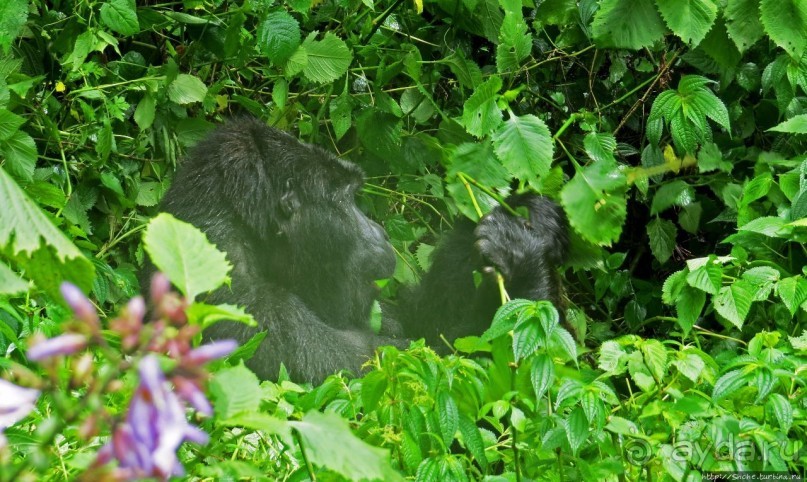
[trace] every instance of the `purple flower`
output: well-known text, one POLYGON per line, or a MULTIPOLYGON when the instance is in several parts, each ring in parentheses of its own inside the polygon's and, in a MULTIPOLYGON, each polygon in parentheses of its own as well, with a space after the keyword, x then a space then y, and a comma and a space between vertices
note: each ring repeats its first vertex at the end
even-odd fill
POLYGON ((209 435, 188 423, 185 414, 185 409, 178 396, 173 392, 163 373, 155 356, 149 355, 141 360, 139 367, 140 381, 129 407, 125 421, 116 427, 109 445, 99 452, 99 461, 116 458, 123 476, 131 480, 147 477, 157 477, 163 479, 184 474, 184 470, 176 455, 177 448, 186 440, 202 444, 207 443, 209 435))
POLYGON ((27 350, 27 359, 34 361, 38 361, 56 356, 73 354, 87 346, 87 340, 85 336, 77 334, 65 334, 39 342, 27 350))
POLYGON ((20 387, 0 378, 0 447, 5 446, 5 439, 2 434, 3 430, 12 425, 26 416, 34 409, 34 405, 39 395, 39 390, 20 387))
POLYGON ((63 297, 74 313, 76 319, 80 320, 95 328, 99 326, 99 320, 97 312, 95 308, 90 301, 78 287, 68 282, 63 282, 60 286, 60 290, 63 297))
POLYGON ((203 345, 188 352, 183 358, 183 364, 191 366, 197 366, 228 355, 234 351, 238 347, 238 343, 234 340, 219 340, 203 345))

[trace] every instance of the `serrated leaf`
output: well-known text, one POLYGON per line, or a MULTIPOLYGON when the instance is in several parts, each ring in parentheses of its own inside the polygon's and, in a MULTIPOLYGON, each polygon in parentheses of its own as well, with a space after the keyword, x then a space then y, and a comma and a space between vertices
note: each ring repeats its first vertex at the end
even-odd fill
POLYGON ((601 246, 609 246, 619 238, 627 213, 627 201, 625 197, 626 178, 616 167, 607 163, 594 163, 579 170, 573 179, 564 186, 561 192, 561 200, 571 224, 584 239, 601 246))
POLYGON ((696 354, 692 353, 688 353, 682 358, 671 362, 672 365, 676 367, 679 372, 694 383, 697 383, 700 378, 700 376, 706 366, 704 360, 696 354))
POLYGON ((576 346, 574 338, 565 328, 558 327, 550 334, 550 343, 553 348, 558 349, 565 354, 568 358, 576 363, 577 355, 576 346))
POLYGON ((495 131, 492 137, 495 152, 502 163, 516 179, 529 181, 532 186, 538 186, 538 176, 546 176, 549 172, 552 163, 553 147, 552 137, 545 123, 537 117, 532 115, 512 116, 495 131))
POLYGON ((199 78, 188 74, 179 74, 175 80, 168 86, 168 96, 171 101, 181 105, 203 101, 207 93, 207 88, 199 78))
POLYGON ((649 46, 663 37, 665 28, 652 0, 634 0, 630 1, 614 0, 603 0, 594 17, 592 25, 592 33, 598 46, 604 48, 622 48, 636 50, 649 46))
POLYGON ((487 467, 488 461, 485 452, 485 445, 479 429, 471 418, 461 413, 459 419, 459 429, 465 446, 483 470, 487 467))
POLYGON ((689 286, 684 286, 675 302, 678 323, 685 335, 688 334, 693 326, 697 321, 705 305, 706 299, 706 294, 702 291, 689 286))
POLYGON ((530 376, 531 382, 536 396, 536 400, 541 400, 542 398, 554 381, 555 377, 555 368, 551 357, 545 354, 538 354, 532 361, 530 376))
POLYGON ((657 0, 656 4, 668 27, 683 40, 693 46, 698 45, 712 27, 717 15, 717 7, 712 0, 657 0))
POLYGON ((443 441, 446 447, 450 446, 458 429, 459 421, 459 413, 456 403, 450 393, 446 391, 439 391, 435 400, 438 420, 440 427, 440 432, 442 435, 443 441))
POLYGON ((228 273, 232 267, 226 259, 224 254, 208 241, 206 236, 197 228, 166 213, 162 213, 150 221, 144 236, 144 248, 157 268, 165 274, 180 291, 192 300, 199 294, 216 289, 228 280, 228 273))
POLYGON ((233 321, 243 323, 249 326, 257 326, 257 323, 251 314, 246 313, 244 308, 229 304, 211 305, 203 303, 195 302, 190 305, 186 311, 188 319, 192 324, 199 325, 203 331, 214 324, 220 321, 233 321))
POLYGON ((496 58, 497 72, 501 74, 513 74, 519 69, 523 60, 529 56, 532 46, 532 37, 527 28, 519 8, 517 12, 507 12, 502 23, 499 38, 499 43, 496 48, 496 58))
POLYGON ((587 154, 592 160, 599 162, 615 162, 614 155, 617 144, 616 139, 613 135, 606 133, 599 133, 591 132, 584 137, 584 147, 587 154))
POLYGON ((389 465, 389 450, 371 446, 354 435, 351 431, 346 420, 333 413, 322 413, 315 411, 308 411, 301 421, 292 421, 287 423, 299 434, 308 459, 314 465, 328 469, 350 480, 380 480, 403 481, 402 477, 389 465))
POLYGON ((514 329, 518 317, 518 313, 535 302, 523 299, 514 299, 503 305, 496 312, 490 328, 488 328, 482 336, 482 340, 487 341, 491 341, 499 337, 508 333, 514 329))
POLYGON ((765 31, 778 47, 783 49, 793 58, 799 58, 804 53, 807 46, 807 3, 802 0, 760 0, 760 19, 765 31))
POLYGON ((647 224, 647 230, 651 251, 656 259, 663 264, 671 257, 676 245, 677 229, 671 221, 656 217, 647 224))
POLYGON ((35 143, 32 137, 23 131, 15 131, 8 139, 0 141, 0 152, 6 159, 6 168, 17 177, 28 181, 32 180, 38 154, 35 143))
POLYGON ((261 51, 275 64, 281 64, 287 60, 295 51, 300 46, 301 38, 300 28, 297 20, 288 13, 284 11, 278 11, 268 14, 266 18, 260 25, 258 32, 258 40, 261 51))
POLYGON ((571 412, 565 421, 564 426, 569 443, 575 455, 589 436, 589 425, 588 420, 582 408, 578 406, 571 412))
POLYGON ((686 280, 689 285, 710 294, 717 294, 722 285, 722 280, 723 270, 721 266, 713 262, 709 261, 687 274, 686 280))
POLYGON ((667 366, 667 351, 662 343, 657 340, 651 340, 645 340, 641 345, 641 351, 642 351, 645 364, 653 375, 656 380, 659 381, 663 380, 667 366))
POLYGON ((496 102, 499 90, 502 88, 502 79, 496 76, 493 76, 485 82, 481 84, 475 89, 473 94, 464 102, 463 109, 462 122, 468 133, 478 137, 482 137, 489 134, 501 124, 503 115, 496 102))
POLYGON ((103 3, 100 9, 100 16, 105 25, 114 31, 125 36, 130 36, 139 32, 140 28, 136 10, 135 0, 110 0, 103 3))
POLYGON ((259 380, 253 372, 242 364, 237 366, 220 370, 214 374, 212 379, 209 383, 209 389, 217 418, 225 421, 241 413, 254 413, 258 411, 263 396, 259 380))
POLYGON ((626 353, 617 341, 609 340, 602 344, 599 351, 598 364, 598 368, 611 375, 618 375, 624 371, 624 367, 622 362, 622 358, 626 353))
POLYGON ((719 313, 739 329, 741 329, 746 318, 750 310, 754 295, 754 289, 747 281, 739 280, 728 286, 723 287, 714 298, 713 302, 718 313, 719 313))
POLYGON ((793 422, 793 407, 786 397, 778 393, 775 393, 770 395, 766 404, 767 408, 774 413, 779 426, 784 434, 788 434, 793 422))
POLYGON ((800 305, 807 300, 807 281, 800 276, 795 276, 780 280, 776 285, 776 292, 793 317, 800 305))
POLYGON ((352 125, 352 112, 353 106, 351 98, 346 92, 330 102, 329 110, 331 122, 337 141, 345 135, 352 125))
POLYGON ((807 134, 807 114, 799 114, 767 130, 769 131, 793 134, 807 134))
POLYGON ((13 113, 5 109, 0 109, 0 142, 8 139, 19 130, 20 127, 24 124, 25 120, 24 118, 13 113))
POLYGON ((307 61, 303 69, 303 74, 307 79, 317 83, 325 83, 334 81, 346 73, 352 61, 352 53, 343 40, 328 31, 321 41, 314 40, 312 34, 303 42, 302 47, 307 52, 307 61))
POLYGON ((683 207, 692 202, 695 197, 694 189, 689 184, 682 180, 676 180, 661 185, 654 195, 651 205, 650 215, 655 215, 660 213, 675 205, 683 207))
POLYGON ((28 14, 28 0, 4 0, 0 5, 0 45, 7 54, 13 41, 20 33, 27 20, 28 14))
POLYGON ((688 270, 682 270, 674 273, 667 277, 662 286, 662 301, 666 304, 672 304, 677 300, 680 295, 682 290, 686 285, 686 279, 688 274, 688 270))
POLYGON ((4 263, 0 262, 0 295, 13 295, 27 290, 28 284, 24 281, 4 263))
POLYGON ((512 344, 514 357, 516 362, 533 354, 538 348, 544 340, 545 335, 537 320, 531 317, 527 317, 527 319, 519 321, 515 326, 513 333, 513 339, 512 344))
POLYGON ((749 375, 745 374, 742 369, 738 369, 726 373, 718 379, 715 383, 712 396, 713 401, 717 401, 728 396, 729 396, 741 388, 747 386, 750 380, 749 375))
POLYGON ((140 130, 144 130, 150 127, 153 123, 156 111, 156 103, 155 99, 151 93, 147 92, 140 101, 139 101, 134 114, 134 119, 140 130))
POLYGON ((740 52, 744 52, 760 39, 764 34, 763 28, 760 22, 759 7, 759 0, 728 0, 724 14, 726 21, 726 28, 730 37, 737 47, 740 52))
POLYGON ((770 237, 782 237, 782 232, 786 227, 787 221, 781 218, 774 216, 765 216, 763 217, 757 218, 739 227, 738 230, 752 232, 764 235, 770 237))
POLYGON ((463 87, 471 89, 475 89, 478 85, 482 83, 482 72, 478 65, 472 60, 466 58, 461 50, 455 50, 452 54, 442 60, 442 62, 446 63, 451 71, 463 87))

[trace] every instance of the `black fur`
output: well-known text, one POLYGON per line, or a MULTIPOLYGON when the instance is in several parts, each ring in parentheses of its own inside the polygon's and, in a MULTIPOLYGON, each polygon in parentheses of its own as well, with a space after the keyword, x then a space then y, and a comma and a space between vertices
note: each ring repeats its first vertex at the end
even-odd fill
MULTIPOLYGON (((231 289, 220 288, 208 302, 243 305, 261 324, 256 330, 237 323, 219 322, 206 332, 210 338, 235 338, 243 342, 260 329, 269 333, 249 365, 262 378, 275 377, 282 361, 296 380, 319 381, 342 368, 357 371, 379 344, 408 345, 405 339, 373 334, 369 326, 369 314, 377 292, 374 280, 391 276, 396 258, 383 229, 358 210, 354 198, 364 179, 359 167, 251 118, 233 120, 216 129, 187 156, 163 202, 161 209, 201 228, 234 265, 231 289)), ((490 280, 475 288, 472 273, 486 264, 495 266, 505 277, 510 296, 559 301, 559 285, 555 267, 562 262, 567 242, 566 221, 561 209, 549 200, 536 196, 512 197, 512 204, 529 208, 530 220, 514 217, 497 207, 477 225, 461 221, 434 253, 433 264, 420 285, 404 291, 394 312, 396 319, 383 321, 392 333, 398 325, 409 338, 424 338, 437 345, 441 333, 448 338, 481 333, 488 325, 498 304, 498 291, 490 280)))

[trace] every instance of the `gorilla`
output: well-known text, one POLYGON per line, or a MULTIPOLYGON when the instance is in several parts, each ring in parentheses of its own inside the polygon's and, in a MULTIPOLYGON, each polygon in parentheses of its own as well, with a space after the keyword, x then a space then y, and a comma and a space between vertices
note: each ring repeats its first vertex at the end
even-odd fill
POLYGON ((449 340, 485 331, 501 301, 495 280, 486 279, 477 287, 472 272, 493 267, 504 276, 509 296, 560 302, 560 283, 556 267, 562 263, 568 242, 567 222, 562 210, 549 199, 535 195, 512 196, 508 201, 513 206, 525 207, 530 219, 512 216, 498 206, 476 225, 468 220, 459 221, 433 252, 431 268, 418 286, 403 288, 396 306, 385 306, 381 333, 375 334, 368 323, 378 289, 375 281, 392 275, 397 260, 384 229, 359 210, 355 198, 364 183, 360 167, 252 118, 235 118, 216 129, 187 154, 162 202, 161 209, 200 228, 219 249, 225 251, 233 266, 231 286, 219 289, 207 302, 238 304, 258 320, 258 328, 232 322, 219 322, 204 332, 207 338, 235 338, 242 344, 258 331, 267 330, 268 334, 248 364, 262 379, 277 377, 282 362, 295 380, 317 382, 343 368, 356 373, 379 345, 408 346, 408 339, 424 338, 433 346, 441 346, 441 335, 449 340))

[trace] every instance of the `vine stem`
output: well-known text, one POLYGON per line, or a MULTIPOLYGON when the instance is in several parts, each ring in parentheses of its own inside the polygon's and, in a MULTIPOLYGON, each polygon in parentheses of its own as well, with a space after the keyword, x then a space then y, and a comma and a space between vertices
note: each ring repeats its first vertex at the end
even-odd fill
POLYGON ((617 134, 633 114, 638 108, 638 106, 644 104, 655 86, 658 82, 671 67, 674 63, 678 56, 679 51, 676 51, 673 55, 669 62, 668 61, 655 77, 650 85, 641 98, 636 102, 633 105, 626 114, 611 134, 616 137, 617 134))
POLYGON ((313 467, 307 455, 304 444, 301 437, 297 431, 294 431, 294 435, 297 442, 300 448, 301 452, 308 474, 312 481, 312 482, 316 482, 317 480, 313 467))

